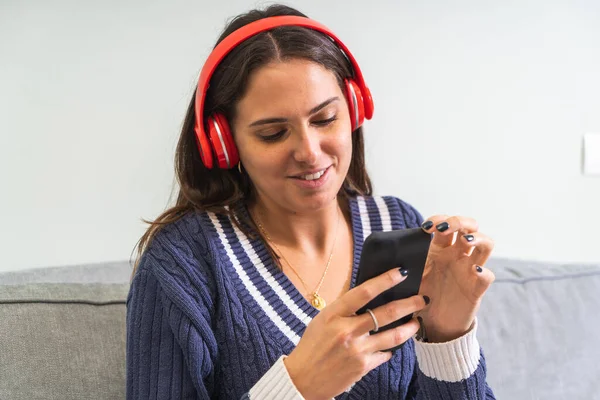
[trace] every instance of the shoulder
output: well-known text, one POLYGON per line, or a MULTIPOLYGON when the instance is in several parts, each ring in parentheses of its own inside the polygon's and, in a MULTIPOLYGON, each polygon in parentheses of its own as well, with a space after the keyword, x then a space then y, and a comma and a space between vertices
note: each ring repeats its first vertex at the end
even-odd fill
POLYGON ((189 212, 175 221, 165 224, 158 229, 145 249, 140 261, 136 275, 150 275, 155 279, 166 296, 172 300, 185 300, 181 298, 192 296, 195 303, 201 303, 210 307, 216 291, 216 267, 217 261, 209 231, 205 222, 208 213, 200 212, 189 212))
POLYGON ((409 203, 395 196, 356 196, 351 201, 351 209, 357 213, 363 221, 367 218, 382 221, 383 225, 388 219, 394 229, 402 229, 418 227, 423 222, 423 218, 417 209, 409 203))
MULTIPOLYGON (((214 272, 219 268, 213 257, 209 238, 201 218, 203 214, 190 212, 171 222, 163 225, 158 229, 145 249, 130 287, 127 303, 131 321, 140 320, 139 324, 148 324, 156 327, 154 320, 162 318, 164 322, 170 324, 176 336, 182 334, 187 337, 190 328, 207 343, 213 340, 211 326, 218 303, 218 274, 214 272)), ((175 339, 179 341, 183 349, 186 345, 186 338, 179 336, 175 339)), ((147 325, 141 329, 149 329, 147 325)))
MULTIPOLYGON (((205 261, 210 261, 211 256, 209 235, 202 221, 206 213, 189 212, 174 221, 161 226, 155 233, 144 252, 144 257, 152 259, 165 266, 170 266, 177 264, 183 267, 191 267, 201 259, 205 261)), ((144 268, 148 263, 141 263, 140 268, 144 268)))

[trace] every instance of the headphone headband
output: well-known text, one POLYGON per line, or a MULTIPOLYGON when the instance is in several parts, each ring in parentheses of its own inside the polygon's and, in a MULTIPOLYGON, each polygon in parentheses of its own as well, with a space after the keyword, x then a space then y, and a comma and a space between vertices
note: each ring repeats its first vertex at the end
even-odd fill
POLYGON ((230 34, 216 46, 209 56, 202 69, 198 80, 198 84, 195 99, 195 112, 196 118, 195 129, 198 134, 205 135, 204 120, 203 112, 206 93, 208 89, 210 80, 215 70, 224 57, 232 51, 238 44, 251 37, 257 34, 277 27, 286 26, 298 26, 312 29, 325 34, 331 38, 344 53, 352 65, 355 74, 354 79, 361 91, 365 100, 365 118, 371 119, 373 112, 373 104, 370 91, 366 85, 358 64, 348 49, 338 37, 326 27, 320 23, 305 17, 293 16, 277 16, 257 20, 242 27, 230 34))

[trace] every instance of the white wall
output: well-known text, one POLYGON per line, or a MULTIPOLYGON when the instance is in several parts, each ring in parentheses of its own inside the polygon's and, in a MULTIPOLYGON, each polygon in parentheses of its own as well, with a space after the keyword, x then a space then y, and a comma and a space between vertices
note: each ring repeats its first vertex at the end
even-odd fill
MULTIPOLYGON (((408 1, 336 1, 288 1, 335 30, 358 58, 376 101, 375 118, 366 124, 369 167, 379 194, 394 194, 414 204, 425 216, 438 212, 476 216, 483 230, 496 240, 496 256, 563 261, 599 261, 600 179, 581 176, 581 141, 585 131, 600 131, 600 3, 596 1, 408 1)), ((181 121, 199 69, 228 17, 257 4, 249 1, 120 1, 86 2, 71 0, 0 1, 0 238, 3 270, 127 259, 144 228, 139 219, 156 217, 166 206, 173 183, 172 157, 181 121)))

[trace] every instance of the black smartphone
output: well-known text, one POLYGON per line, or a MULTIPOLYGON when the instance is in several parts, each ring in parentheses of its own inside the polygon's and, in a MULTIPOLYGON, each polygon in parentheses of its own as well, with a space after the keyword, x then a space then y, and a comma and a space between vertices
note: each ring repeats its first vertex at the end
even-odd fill
MULTIPOLYGON (((404 281, 392 288, 382 293, 359 310, 356 314, 362 314, 368 309, 372 310, 391 301, 407 298, 418 294, 432 236, 419 228, 408 229, 371 233, 364 242, 358 270, 356 286, 389 270, 395 268, 404 268, 408 270, 408 276, 404 281)), ((379 328, 379 332, 394 328, 408 322, 413 316, 408 315, 386 326, 379 328)))

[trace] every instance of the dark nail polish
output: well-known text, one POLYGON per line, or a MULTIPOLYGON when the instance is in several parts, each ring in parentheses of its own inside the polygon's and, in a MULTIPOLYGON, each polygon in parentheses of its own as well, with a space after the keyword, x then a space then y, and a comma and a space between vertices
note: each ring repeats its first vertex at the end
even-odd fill
POLYGON ((476 266, 477 273, 478 272, 480 273, 483 272, 483 268, 480 266, 476 266))
POLYGON ((433 226, 433 222, 431 221, 424 221, 426 222, 422 223, 421 227, 426 230, 432 229, 430 228, 433 226))
POLYGON ((444 222, 437 225, 436 228, 439 232, 443 232, 447 230, 449 228, 449 224, 446 222, 444 222))
POLYGON ((429 297, 425 295, 424 297, 423 295, 424 302, 425 300, 426 305, 429 305, 430 303, 430 299, 429 297))
POLYGON ((423 324, 423 320, 422 317, 418 316, 417 315, 417 319, 421 325, 423 324))
POLYGON ((400 272, 402 276, 406 277, 408 274, 408 270, 403 268, 400 268, 400 272))
POLYGON ((474 236, 470 234, 466 234, 468 235, 464 235, 464 237, 468 242, 472 242, 474 240, 474 236))

